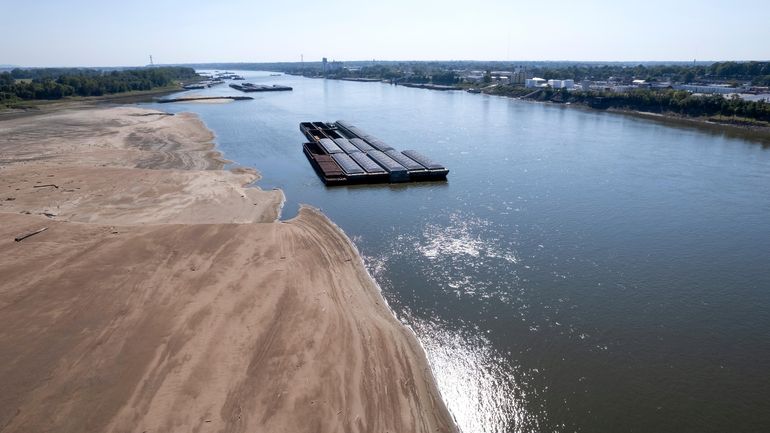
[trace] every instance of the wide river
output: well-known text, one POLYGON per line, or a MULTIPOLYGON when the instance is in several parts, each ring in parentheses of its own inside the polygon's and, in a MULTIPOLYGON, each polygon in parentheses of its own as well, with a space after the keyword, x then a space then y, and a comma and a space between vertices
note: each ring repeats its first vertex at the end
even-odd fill
MULTIPOLYGON (((320 208, 352 238, 397 317, 413 328, 424 346, 445 400, 463 432, 759 432, 770 427, 770 147, 761 138, 572 107, 540 104, 462 92, 438 92, 377 83, 344 82, 240 71, 250 82, 293 86, 293 92, 250 93, 256 99, 225 104, 148 104, 163 111, 195 111, 216 134, 217 144, 227 159, 261 170, 261 188, 282 188, 287 198, 282 218, 293 218, 301 202, 320 208), (297 126, 302 121, 347 120, 400 150, 417 149, 451 168, 447 183, 411 184, 325 188, 300 150, 304 139, 297 126)), ((242 94, 222 85, 194 94, 242 94)))

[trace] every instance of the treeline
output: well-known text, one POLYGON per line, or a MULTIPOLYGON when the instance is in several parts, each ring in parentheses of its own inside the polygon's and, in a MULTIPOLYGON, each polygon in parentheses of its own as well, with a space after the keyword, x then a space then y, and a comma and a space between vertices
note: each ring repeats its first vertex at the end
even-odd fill
MULTIPOLYGON (((638 64, 616 63, 540 62, 487 62, 437 61, 421 62, 411 61, 409 62, 379 62, 367 64, 360 62, 345 62, 344 66, 354 70, 342 68, 327 72, 327 76, 334 78, 348 78, 352 77, 394 80, 402 80, 406 82, 433 82, 437 84, 450 84, 457 81, 458 72, 475 70, 487 73, 494 71, 513 71, 522 67, 529 78, 533 76, 549 79, 565 79, 601 81, 613 80, 622 83, 629 83, 635 79, 643 79, 652 82, 668 81, 677 83, 716 82, 741 84, 747 82, 757 86, 770 86, 770 62, 751 61, 747 62, 685 63, 644 63, 638 64)), ((285 64, 279 69, 285 72, 313 76, 322 76, 322 64, 317 63, 285 64)))
POLYGON ((643 79, 651 82, 660 81, 671 81, 685 83, 693 82, 697 78, 703 76, 707 67, 703 66, 661 65, 651 65, 647 66, 640 64, 635 66, 615 65, 573 65, 562 67, 535 67, 526 69, 527 75, 539 77, 546 79, 572 79, 579 82, 584 80, 601 81, 614 80, 620 82, 630 82, 635 79, 643 79))
MULTIPOLYGON (((364 66, 357 69, 351 70, 343 68, 336 69, 327 73, 326 77, 335 79, 346 78, 364 78, 396 81, 405 83, 450 85, 458 83, 462 80, 455 71, 432 66, 427 63, 413 66, 407 70, 403 65, 384 65, 364 66)), ((322 75, 320 71, 311 70, 307 75, 316 76, 322 75)))
POLYGON ((764 85, 770 85, 770 62, 731 62, 720 62, 712 64, 708 69, 707 75, 725 79, 744 79, 764 82, 764 85))
POLYGON ((587 80, 606 80, 613 79, 623 82, 629 82, 634 79, 644 79, 651 82, 660 81, 671 81, 681 83, 689 83, 697 81, 715 81, 728 82, 732 81, 749 82, 757 86, 770 86, 770 62, 753 62, 719 62, 708 65, 646 65, 640 64, 635 66, 619 65, 573 65, 557 67, 539 66, 527 68, 528 74, 546 79, 573 79, 577 81, 587 80))
POLYGON ((759 101, 746 101, 737 96, 728 99, 720 95, 694 95, 688 92, 671 90, 663 91, 638 90, 626 93, 604 92, 559 92, 569 94, 564 101, 583 103, 594 108, 606 109, 611 108, 629 109, 659 113, 673 113, 693 117, 723 116, 728 117, 738 117, 766 122, 770 122, 770 103, 759 101))
POLYGON ((655 90, 640 89, 629 92, 579 91, 569 91, 558 89, 541 89, 537 91, 509 86, 499 86, 489 89, 488 93, 519 97, 525 96, 529 99, 562 103, 570 103, 581 104, 600 109, 606 109, 610 108, 659 113, 663 114, 672 113, 689 117, 709 117, 713 116, 734 117, 764 122, 770 122, 770 103, 761 101, 747 101, 735 96, 729 99, 719 95, 695 95, 685 91, 667 90, 655 90))
POLYGON ((15 69, 10 72, 0 73, 0 104, 21 100, 55 100, 70 96, 98 96, 123 92, 149 90, 170 85, 175 82, 199 77, 194 69, 186 67, 158 67, 107 71, 92 69, 46 68, 34 69, 15 69))

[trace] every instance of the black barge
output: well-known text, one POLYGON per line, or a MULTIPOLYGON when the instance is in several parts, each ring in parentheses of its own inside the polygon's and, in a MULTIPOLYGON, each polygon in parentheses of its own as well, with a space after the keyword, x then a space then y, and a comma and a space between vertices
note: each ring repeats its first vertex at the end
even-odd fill
POLYGON ((396 183, 422 181, 446 181, 449 169, 414 150, 400 152, 381 140, 344 121, 338 121, 333 123, 317 122, 300 122, 300 130, 308 140, 303 146, 303 151, 318 175, 326 185, 372 184, 381 183, 396 183))
POLYGON ((230 87, 243 92, 260 92, 283 91, 290 91, 294 89, 288 86, 278 85, 262 85, 258 84, 248 83, 236 84, 234 83, 229 85, 230 87))

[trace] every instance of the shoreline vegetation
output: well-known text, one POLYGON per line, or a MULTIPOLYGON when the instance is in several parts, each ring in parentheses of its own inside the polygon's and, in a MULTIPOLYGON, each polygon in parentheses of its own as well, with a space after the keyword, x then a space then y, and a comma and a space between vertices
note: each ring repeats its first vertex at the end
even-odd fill
POLYGON ((100 96, 80 97, 68 97, 57 100, 37 100, 25 101, 5 107, 0 106, 0 121, 55 112, 68 109, 90 109, 102 107, 113 104, 120 105, 133 104, 143 102, 148 102, 181 92, 179 84, 171 85, 147 91, 134 91, 100 96))
POLYGON ((605 110, 609 111, 647 115, 657 115, 673 119, 748 129, 770 134, 770 104, 765 102, 745 101, 738 98, 727 99, 719 95, 705 96, 695 95, 682 91, 668 90, 664 91, 636 90, 628 93, 567 91, 558 89, 531 89, 509 86, 495 86, 482 89, 482 93, 519 99, 560 104, 574 104, 601 111, 605 110))
POLYGON ((190 67, 158 67, 156 68, 140 68, 108 71, 96 69, 60 68, 16 69, 0 73, 0 108, 33 109, 51 101, 76 101, 83 98, 100 98, 142 96, 180 90, 180 82, 195 82, 203 79, 190 67))
POLYGON ((214 148, 213 135, 193 113, 170 114, 136 107, 67 108, 50 109, 0 120, 0 320, 4 324, 0 337, 0 426, 7 432, 38 431, 362 431, 457 432, 439 393, 423 350, 413 333, 394 317, 349 238, 319 211, 305 207, 289 221, 277 221, 284 198, 282 191, 249 187, 260 175, 248 168, 223 170, 226 162, 214 148))

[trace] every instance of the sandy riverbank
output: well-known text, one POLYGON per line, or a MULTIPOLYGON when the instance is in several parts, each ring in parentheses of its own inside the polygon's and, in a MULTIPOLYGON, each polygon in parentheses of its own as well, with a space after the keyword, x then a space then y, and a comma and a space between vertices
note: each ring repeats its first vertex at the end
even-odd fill
POLYGON ((348 239, 321 213, 305 208, 291 221, 276 222, 283 193, 244 187, 259 177, 253 170, 224 171, 222 157, 213 150, 211 133, 191 114, 170 115, 135 107, 62 111, 0 121, 0 336, 0 429, 4 432, 51 431, 110 431, 114 432, 211 431, 322 432, 326 431, 395 432, 455 431, 451 419, 437 391, 422 350, 412 334, 392 316, 348 239), (49 230, 15 243, 14 237, 44 227, 49 230))
POLYGON ((716 121, 709 118, 696 118, 672 114, 673 113, 657 113, 629 110, 611 109, 607 111, 659 122, 668 126, 693 128, 714 134, 722 134, 732 137, 758 142, 766 146, 770 145, 770 127, 760 126, 756 126, 716 121))

